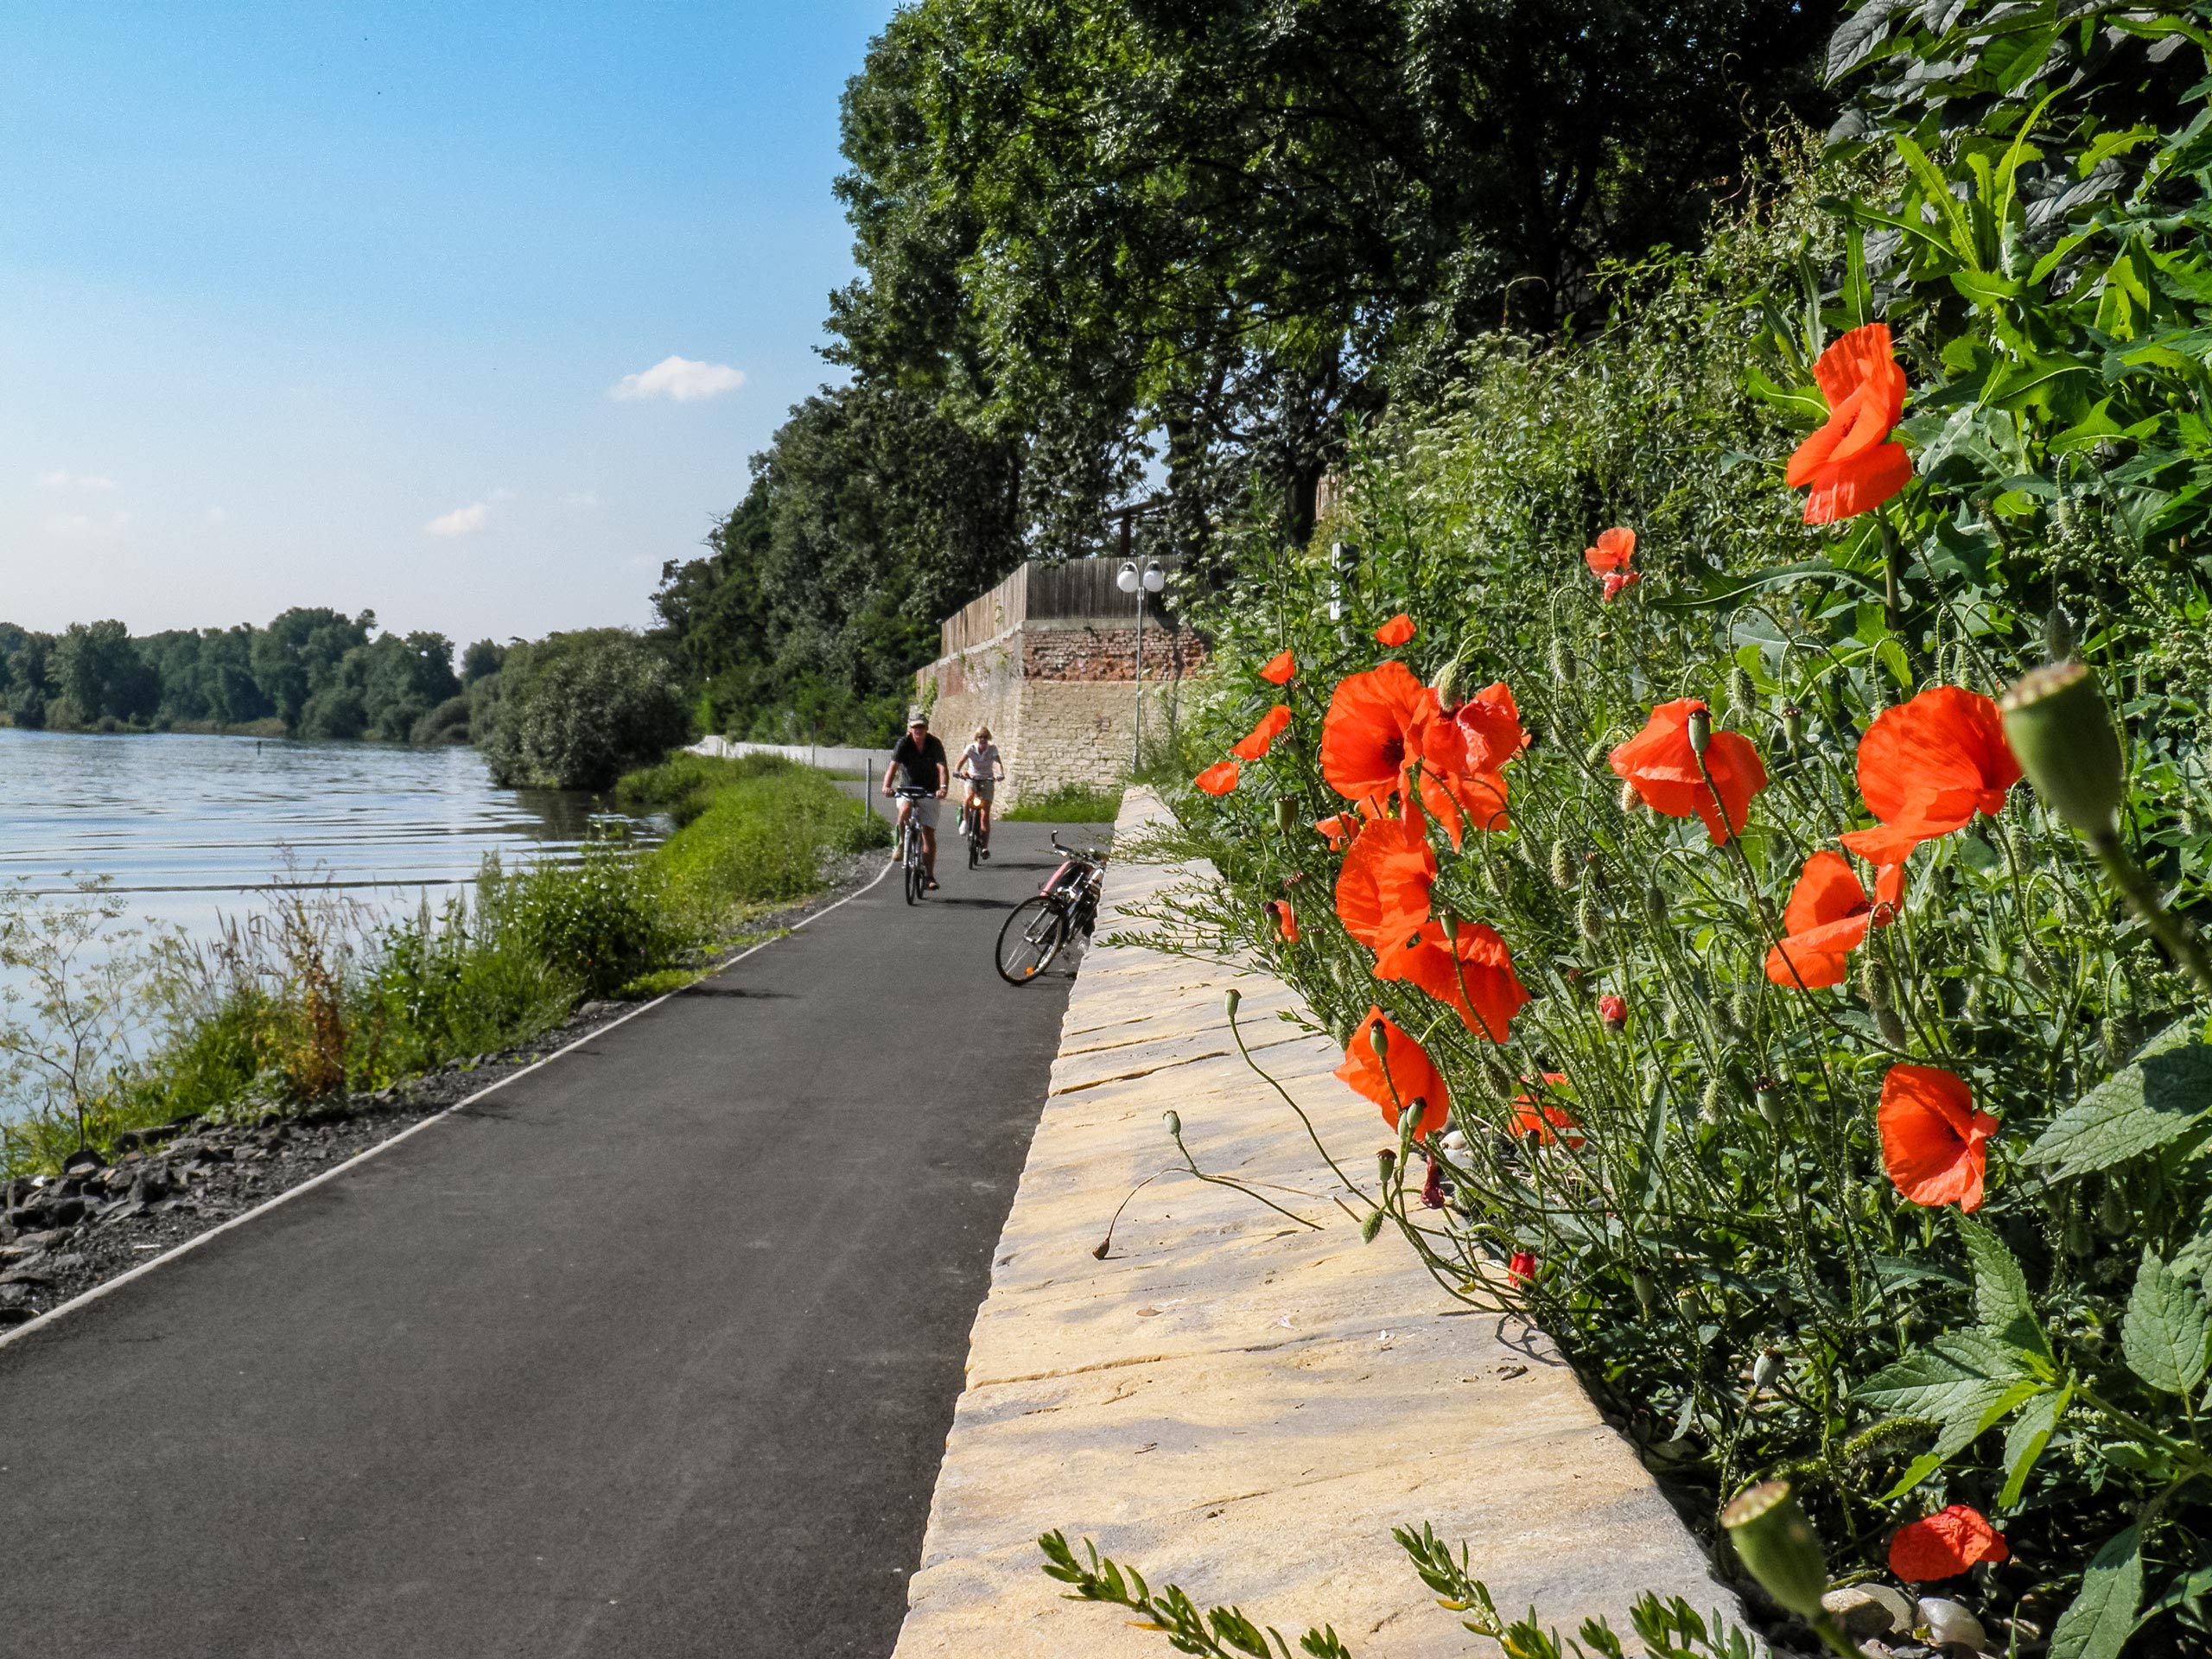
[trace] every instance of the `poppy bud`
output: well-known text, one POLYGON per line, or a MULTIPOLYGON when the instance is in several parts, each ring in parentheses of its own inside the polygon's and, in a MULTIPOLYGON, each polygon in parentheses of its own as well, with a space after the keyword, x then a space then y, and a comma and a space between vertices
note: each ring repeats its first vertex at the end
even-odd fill
POLYGON ((1701 1120, 1710 1125, 1719 1125, 1725 1115, 1727 1096, 1725 1086, 1720 1079, 1715 1078, 1709 1081, 1703 1093, 1700 1114, 1701 1120))
POLYGON ((1621 786, 1619 800, 1620 810, 1625 814, 1634 814, 1642 804, 1642 798, 1632 782, 1624 781, 1621 786))
POLYGON ((2031 950, 2026 956, 2024 969, 2025 978, 2039 991, 2049 992, 2052 986, 2052 977, 2040 954, 2031 950))
POLYGON ((1276 823, 1280 830, 1287 834, 1293 832, 1297 827, 1300 816, 1296 803, 1288 798, 1277 798, 1274 807, 1276 823))
POLYGON ((1745 715, 1754 713, 1758 706, 1757 690, 1749 674, 1740 664, 1732 669, 1728 679, 1728 698, 1732 709, 1745 715))
POLYGON ((2099 1046, 2107 1064, 2118 1066, 2126 1056, 2124 1033, 2119 1020, 2110 1016, 2100 1021, 2098 1031, 2099 1046))
POLYGON ((1687 734, 1689 746, 1694 754, 1701 757, 1709 750, 1711 738, 1711 720, 1709 711, 1701 705, 1692 709, 1688 715, 1687 734))
POLYGON ((1584 760, 1586 766, 1594 771, 1605 768, 1614 744, 1609 737, 1601 737, 1586 750, 1584 760))
POLYGON ((1756 1024, 1758 1005, 1758 995, 1756 988, 1749 984, 1738 986, 1731 999, 1730 1012, 1732 1021, 1741 1030, 1749 1032, 1756 1024))
POLYGON ((1599 1004, 1599 1017, 1609 1030, 1618 1033, 1624 1029, 1627 1019, 1627 1005, 1624 997, 1617 995, 1609 995, 1600 998, 1599 1004))
POLYGON ((1786 705, 1783 710, 1783 734, 1786 745, 1794 751, 1802 746, 1805 734, 1803 711, 1795 704, 1786 705))
POLYGON ((1903 1020, 1894 1007, 1886 1006, 1874 1010, 1874 1018, 1877 1027, 1885 1042, 1893 1049, 1903 1050, 1908 1047, 1910 1043, 1909 1031, 1903 1020))
POLYGON ((2130 1221, 2129 1207, 2118 1184, 2108 1180, 2100 1201, 2096 1215, 2096 1227, 2107 1238, 2118 1239, 2126 1235, 2130 1221))
POLYGON ((1573 652, 1563 639, 1554 637, 1550 646, 1548 666, 1554 682, 1562 685, 1570 683, 1576 676, 1576 664, 1573 652))
POLYGON ((1778 1086, 1772 1078, 1761 1077, 1755 1089, 1755 1103, 1761 1116, 1774 1132, 1780 1133, 1785 1123, 1784 1103, 1778 1086))
POLYGON ((1585 894, 1577 909, 1577 926, 1583 937, 1593 944, 1602 940, 1605 929, 1603 912, 1594 897, 1585 894))
POLYGON ((1860 988, 1862 996, 1871 1010, 1878 1013, 1892 1006, 1891 974, 1885 965, 1870 956, 1862 960, 1860 974, 1860 988))
POLYGON ((1224 1001, 1226 1016, 1232 1024, 1236 1020, 1241 1002, 1241 992, 1232 986, 1224 992, 1224 1001))
POLYGON ((1516 1249, 1510 1257, 1507 1268, 1510 1278, 1521 1284, 1532 1283, 1536 1268, 1536 1259, 1533 1252, 1524 1249, 1516 1249))
POLYGON ((2006 739, 2023 771, 2045 804, 2079 832, 2096 841, 2110 838, 2115 831, 2117 810, 2124 796, 2123 762, 2118 736, 2105 702, 2088 669, 2076 662, 2034 669, 2008 689, 2000 702, 2006 739))
POLYGON ((1458 937, 1459 925, 1458 918, 1448 911, 1439 914, 1438 920, 1440 928, 1448 943, 1456 944, 1458 937))
POLYGON ((1372 1243, 1378 1234, 1386 1218, 1386 1211, 1378 1208, 1372 1211, 1362 1224, 1361 1233, 1363 1243, 1372 1243))
POLYGON ((1554 842, 1550 849, 1550 877, 1555 887, 1563 889, 1572 889, 1576 884, 1576 874, 1572 853, 1564 840, 1554 842))
POLYGON ((1779 1351, 1772 1348, 1766 1348, 1762 1351, 1752 1368, 1751 1381, 1753 1392, 1764 1389, 1780 1370, 1783 1357, 1779 1351))
POLYGON ((1821 1544, 1785 1481, 1770 1481, 1756 1485, 1737 1497, 1722 1511, 1721 1522, 1745 1566, 1779 1605, 1808 1619, 1824 1620, 1821 1598, 1828 1586, 1821 1544))
POLYGON ((1179 1113, 1171 1109, 1163 1113, 1163 1122, 1170 1135, 1179 1137, 1183 1130, 1179 1113))
POLYGON ((1456 658, 1439 671, 1431 685, 1444 714, 1449 715, 1455 712, 1463 700, 1459 694, 1464 675, 1462 664, 1456 658))
POLYGON ((1653 1316, 1656 1309, 1658 1296, 1656 1282, 1647 1270, 1638 1268, 1631 1274, 1631 1285, 1641 1311, 1648 1318, 1653 1316))
POLYGON ((1671 924, 1667 898, 1662 889, 1655 884, 1647 887, 1643 899, 1644 912, 1652 927, 1664 929, 1671 924))
POLYGON ((2044 643, 2048 658, 2053 663, 2062 663, 2071 658, 2075 646, 2074 624, 2062 604, 2055 601, 2046 618, 2044 643))

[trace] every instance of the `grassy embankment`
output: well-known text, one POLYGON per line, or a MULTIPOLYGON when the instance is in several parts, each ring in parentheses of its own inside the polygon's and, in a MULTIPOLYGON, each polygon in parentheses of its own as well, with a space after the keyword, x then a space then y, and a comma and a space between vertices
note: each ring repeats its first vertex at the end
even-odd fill
POLYGON ((667 811, 678 826, 668 841, 642 852, 613 842, 592 847, 579 864, 487 862, 475 892, 399 918, 370 912, 327 890, 291 891, 212 943, 119 946, 96 972, 70 963, 70 941, 100 933, 122 916, 120 901, 94 892, 67 906, 0 901, 0 956, 30 982, 41 1037, 0 1009, 0 1081, 19 1116, 0 1130, 0 1166, 11 1174, 50 1169, 85 1136, 106 1147, 123 1131, 193 1114, 257 1115, 374 1090, 448 1062, 513 1047, 561 1023, 583 1000, 653 995, 691 980, 764 911, 819 892, 836 856, 887 842, 887 828, 819 772, 768 756, 723 762, 687 755, 622 779, 616 799, 632 812, 667 811), (130 1058, 123 1033, 150 1024, 156 1034, 140 1058, 130 1058))
POLYGON ((1118 817, 1122 794, 1121 787, 1102 788, 1081 785, 1066 785, 1036 796, 1027 798, 1019 804, 1003 809, 995 815, 1000 821, 1056 823, 1112 823, 1118 817))

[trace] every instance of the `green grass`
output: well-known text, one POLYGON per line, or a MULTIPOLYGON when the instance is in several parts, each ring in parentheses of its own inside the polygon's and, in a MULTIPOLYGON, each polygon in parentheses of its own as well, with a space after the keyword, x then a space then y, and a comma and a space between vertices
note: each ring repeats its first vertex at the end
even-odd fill
POLYGON ((1065 785, 1040 795, 1027 797, 1017 805, 999 810, 995 817, 1003 821, 1060 823, 1112 823, 1119 815, 1123 790, 1118 786, 1105 788, 1083 785, 1065 785))

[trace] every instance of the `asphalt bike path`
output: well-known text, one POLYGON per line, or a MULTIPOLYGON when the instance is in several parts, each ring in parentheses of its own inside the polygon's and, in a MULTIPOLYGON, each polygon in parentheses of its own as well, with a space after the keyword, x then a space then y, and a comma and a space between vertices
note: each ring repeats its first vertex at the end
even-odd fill
POLYGON ((996 978, 991 952, 1001 919, 1053 867, 1046 825, 997 825, 992 861, 971 874, 947 802, 938 891, 910 908, 893 875, 792 935, 197 1249, 0 1349, 0 1655, 296 1659, 887 1655, 893 1645, 965 1357, 966 1339, 1047 1084, 1071 965, 1017 989, 996 978))

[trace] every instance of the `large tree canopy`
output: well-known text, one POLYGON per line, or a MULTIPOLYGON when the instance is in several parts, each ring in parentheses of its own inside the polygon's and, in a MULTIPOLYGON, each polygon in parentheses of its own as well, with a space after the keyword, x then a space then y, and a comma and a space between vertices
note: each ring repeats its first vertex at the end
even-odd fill
POLYGON ((1832 113, 1818 80, 1835 0, 919 0, 896 13, 844 98, 845 202, 864 276, 832 300, 833 359, 852 371, 852 385, 803 404, 754 468, 754 493, 720 532, 713 556, 669 573, 662 611, 695 682, 719 682, 702 714, 717 724, 772 723, 796 703, 799 663, 860 698, 883 697, 921 655, 936 618, 1030 552, 1069 553, 1096 545, 1102 510, 1156 468, 1167 485, 1166 537, 1187 553, 1256 480, 1281 502, 1290 534, 1302 533, 1347 418, 1440 385, 1476 332, 1556 330, 1590 306, 1601 262, 1696 238, 1715 196, 1737 188, 1770 124, 1832 113), (765 573, 742 598, 715 596, 741 573, 765 573), (806 580, 779 577, 796 556, 806 580))

